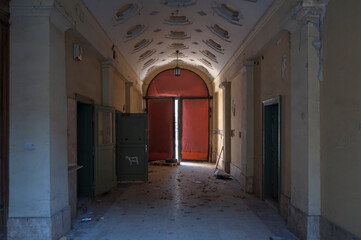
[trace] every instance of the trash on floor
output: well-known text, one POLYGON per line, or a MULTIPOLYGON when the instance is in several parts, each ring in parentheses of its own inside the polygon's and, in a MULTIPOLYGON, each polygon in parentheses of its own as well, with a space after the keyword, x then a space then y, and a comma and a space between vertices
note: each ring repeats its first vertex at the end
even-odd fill
POLYGON ((82 217, 81 222, 87 222, 92 220, 92 218, 83 218, 82 217))
POLYGON ((270 236, 270 240, 289 240, 289 238, 280 237, 276 236, 272 236, 271 238, 270 236))
POLYGON ((214 176, 215 175, 217 179, 230 180, 234 179, 233 178, 230 174, 224 172, 224 171, 218 169, 214 172, 214 176))

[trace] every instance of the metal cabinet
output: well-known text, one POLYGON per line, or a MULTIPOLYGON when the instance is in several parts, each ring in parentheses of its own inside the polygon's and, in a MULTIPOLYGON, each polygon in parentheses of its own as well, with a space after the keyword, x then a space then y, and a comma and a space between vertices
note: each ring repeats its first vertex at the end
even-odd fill
POLYGON ((114 108, 110 107, 88 104, 78 103, 78 122, 77 126, 78 144, 78 165, 82 165, 84 167, 78 171, 78 194, 84 196, 93 196, 104 193, 110 190, 114 187, 116 182, 115 175, 115 112, 114 108))
POLYGON ((147 114, 127 114, 117 113, 116 116, 116 172, 118 181, 148 181, 148 122, 147 114))

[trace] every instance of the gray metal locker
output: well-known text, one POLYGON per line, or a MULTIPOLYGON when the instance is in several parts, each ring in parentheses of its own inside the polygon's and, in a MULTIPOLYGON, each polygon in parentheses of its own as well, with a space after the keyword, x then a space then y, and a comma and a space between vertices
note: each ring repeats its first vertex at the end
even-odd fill
POLYGON ((147 114, 127 114, 117 113, 116 116, 116 170, 118 181, 148 181, 148 120, 147 114))

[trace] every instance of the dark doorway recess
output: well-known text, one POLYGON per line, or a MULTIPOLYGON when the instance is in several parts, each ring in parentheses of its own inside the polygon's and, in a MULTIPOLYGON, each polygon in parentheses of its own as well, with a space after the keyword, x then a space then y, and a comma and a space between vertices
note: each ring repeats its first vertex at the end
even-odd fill
POLYGON ((281 190, 280 171, 281 167, 280 150, 281 149, 280 128, 281 124, 280 119, 281 114, 280 111, 281 100, 279 96, 265 101, 263 101, 263 195, 263 199, 270 204, 278 209, 279 209, 279 198, 281 190))
POLYGON ((0 119, 0 239, 6 239, 6 228, 8 213, 9 184, 9 136, 9 16, 8 12, 9 5, 9 1, 5 0, 1 0, 0 3, 0 74, 0 106, 1 110, 0 119))
POLYGON ((148 88, 146 97, 147 101, 147 108, 149 116, 149 160, 163 160, 169 158, 176 158, 190 160, 199 160, 203 161, 208 160, 209 140, 209 92, 205 83, 201 77, 189 70, 182 69, 181 76, 174 76, 173 68, 159 73, 151 82, 148 88), (176 153, 180 153, 178 157, 176 153))

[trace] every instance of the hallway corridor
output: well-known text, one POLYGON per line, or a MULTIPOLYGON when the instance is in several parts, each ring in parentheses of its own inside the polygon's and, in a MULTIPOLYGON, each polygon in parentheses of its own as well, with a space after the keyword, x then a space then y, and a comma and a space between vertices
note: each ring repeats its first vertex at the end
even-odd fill
POLYGON ((213 177, 214 164, 202 163, 184 162, 181 166, 173 167, 149 165, 149 181, 145 183, 125 183, 119 184, 117 189, 111 193, 91 200, 80 200, 77 217, 73 220, 72 229, 67 235, 67 239, 74 240, 92 239, 103 240, 127 239, 131 240, 140 239, 180 239, 184 240, 199 239, 220 239, 231 240, 236 239, 269 240, 270 238, 291 240, 296 239, 286 228, 280 216, 263 202, 250 195, 246 195, 239 189, 239 183, 235 180, 220 180, 213 177), (81 222, 81 218, 92 217, 90 222, 81 222))

